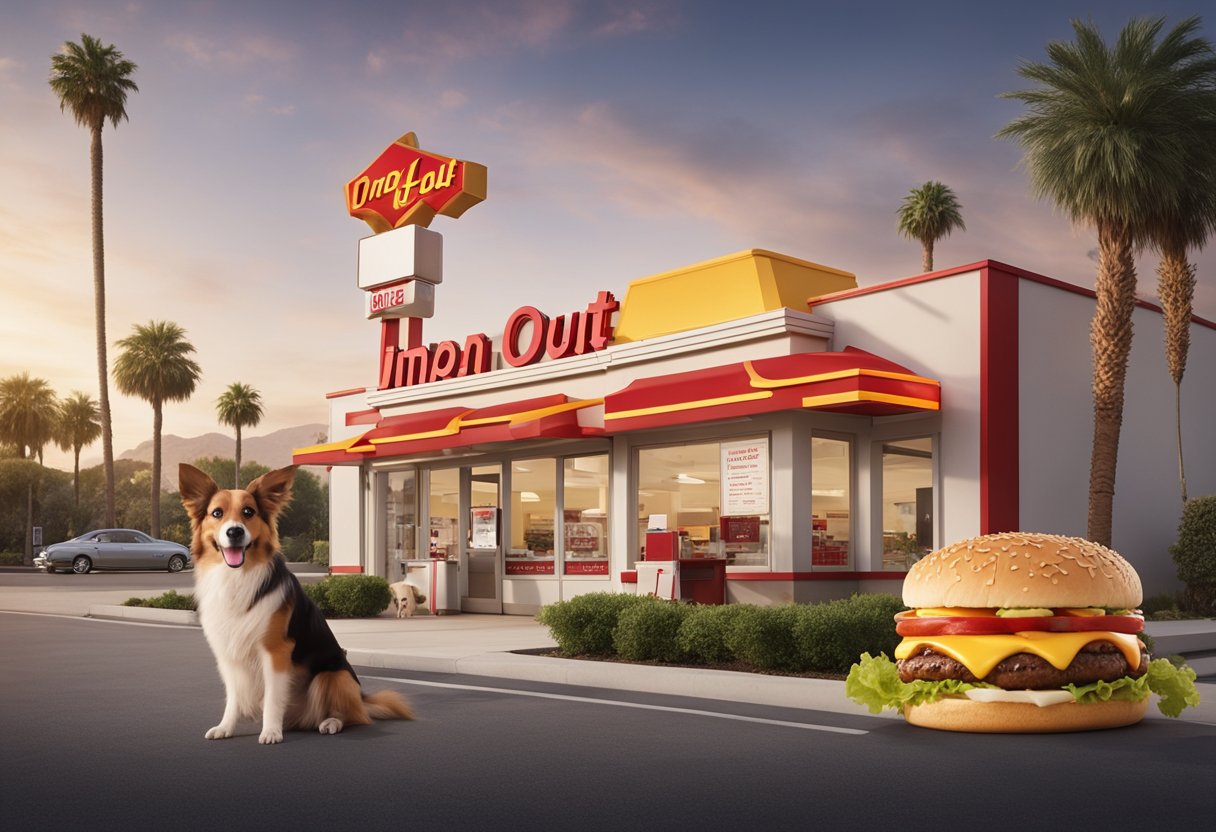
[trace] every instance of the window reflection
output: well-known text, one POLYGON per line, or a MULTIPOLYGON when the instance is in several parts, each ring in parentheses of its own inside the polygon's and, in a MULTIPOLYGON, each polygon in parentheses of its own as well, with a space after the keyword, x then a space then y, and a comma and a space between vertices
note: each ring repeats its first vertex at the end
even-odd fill
POLYGON ((882 446, 882 464, 883 570, 904 570, 933 549, 933 455, 931 438, 921 438, 888 442, 882 446))
POLYGON ((812 437, 812 497, 811 501, 812 521, 812 566, 817 567, 848 567, 850 563, 851 505, 851 443, 847 440, 819 437, 812 437))

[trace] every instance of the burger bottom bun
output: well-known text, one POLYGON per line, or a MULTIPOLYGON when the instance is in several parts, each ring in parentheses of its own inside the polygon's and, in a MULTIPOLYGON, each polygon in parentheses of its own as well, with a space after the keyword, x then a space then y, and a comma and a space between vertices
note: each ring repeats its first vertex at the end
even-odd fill
POLYGON ((903 714, 909 724, 931 729, 965 732, 996 733, 1040 733, 1082 731, 1122 727, 1142 721, 1150 701, 1147 697, 1137 702, 1113 701, 1088 704, 1066 703, 1043 707, 1023 702, 978 702, 963 698, 944 698, 932 703, 904 707, 903 714))

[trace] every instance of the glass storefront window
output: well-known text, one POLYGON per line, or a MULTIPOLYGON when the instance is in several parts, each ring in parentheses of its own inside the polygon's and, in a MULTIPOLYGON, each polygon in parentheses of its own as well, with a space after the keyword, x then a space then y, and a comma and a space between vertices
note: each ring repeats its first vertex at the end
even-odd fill
POLYGON ((665 517, 668 530, 679 532, 680 557, 725 557, 730 565, 764 566, 768 564, 770 532, 769 503, 769 454, 767 437, 749 438, 638 449, 638 545, 644 549, 650 518, 658 514, 665 517), (723 499, 729 500, 724 513, 723 499), (724 471, 729 466, 724 487, 724 471))
POLYGON ((904 570, 933 549, 934 518, 932 438, 920 438, 887 442, 882 445, 882 478, 883 570, 904 570))
POLYGON ((609 456, 603 455, 566 458, 563 462, 562 480, 563 510, 562 538, 563 542, 563 574, 568 575, 609 575, 608 551, 609 456))
POLYGON ((405 573, 401 564, 405 561, 417 558, 417 486, 416 471, 410 470, 389 472, 386 476, 386 499, 383 534, 387 560, 387 573, 390 581, 399 580, 405 573))
POLYGON ((556 490, 557 482, 556 459, 540 459, 518 460, 512 463, 511 488, 511 534, 505 562, 506 576, 529 575, 555 575, 556 490))
POLYGON ((433 558, 448 559, 458 559, 458 522, 460 475, 459 468, 430 470, 428 496, 429 556, 433 558))
POLYGON ((812 567, 846 567, 850 566, 851 443, 847 440, 813 436, 811 441, 812 457, 812 497, 811 501, 812 523, 812 567))

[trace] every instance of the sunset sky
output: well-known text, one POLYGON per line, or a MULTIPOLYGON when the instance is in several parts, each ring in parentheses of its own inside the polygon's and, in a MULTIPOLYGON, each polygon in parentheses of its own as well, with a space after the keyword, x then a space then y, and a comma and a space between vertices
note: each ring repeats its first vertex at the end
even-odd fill
MULTIPOLYGON (((424 336, 430 341, 499 332, 512 309, 531 303, 552 316, 583 308, 601 288, 622 294, 631 280, 748 248, 765 248, 853 272, 864 286, 919 273, 920 245, 895 233, 895 211, 911 187, 938 178, 958 194, 967 227, 937 245, 938 268, 992 258, 1085 286, 1094 282, 1096 237, 1032 196, 1017 146, 992 138, 1022 107, 998 95, 1028 86, 1015 72, 1020 59, 1043 60, 1048 40, 1071 38, 1070 18, 1093 19, 1109 40, 1136 14, 1165 14, 1168 26, 1212 6, 1196 2, 845 3, 595 2, 206 2, 7 0, 0 9, 0 378, 28 370, 65 396, 75 389, 97 396, 89 201, 88 133, 60 108, 47 83, 52 53, 88 32, 138 64, 128 121, 105 131, 105 241, 110 345, 149 320, 173 320, 186 330, 204 374, 192 400, 166 406, 164 432, 188 437, 218 429, 214 401, 236 380, 261 390, 266 417, 248 436, 328 418, 324 393, 375 383, 378 324, 366 320, 355 274, 357 241, 371 231, 346 213, 341 187, 402 133, 416 131, 422 148, 486 165, 489 197, 457 220, 439 216, 430 227, 444 235, 444 280, 424 336)), ((111 387, 116 455, 151 437, 151 408, 111 387)), ((1216 320, 1216 254, 1201 254, 1197 313, 1216 320)), ((1154 295, 1156 257, 1140 259, 1140 292, 1154 295)), ((47 463, 70 468, 70 456, 49 448, 47 463)), ((101 460, 99 442, 84 452, 85 464, 101 460)), ((1202 32, 1216 41, 1216 13, 1202 32)), ((1133 349, 1162 348, 1139 339, 1133 349)))

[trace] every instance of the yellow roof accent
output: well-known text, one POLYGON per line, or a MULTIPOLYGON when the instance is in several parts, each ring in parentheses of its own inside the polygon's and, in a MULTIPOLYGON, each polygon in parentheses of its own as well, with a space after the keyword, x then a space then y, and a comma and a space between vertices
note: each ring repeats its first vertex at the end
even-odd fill
POLYGON ((614 333, 614 343, 625 343, 704 327, 785 307, 806 311, 808 298, 857 287, 854 274, 763 249, 750 249, 631 282, 625 296, 614 333))

